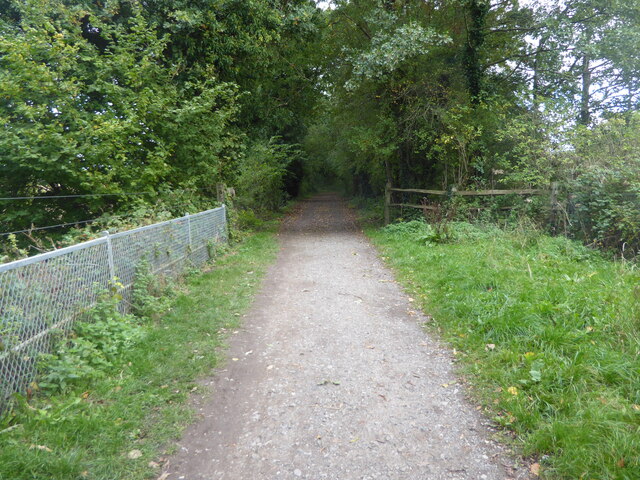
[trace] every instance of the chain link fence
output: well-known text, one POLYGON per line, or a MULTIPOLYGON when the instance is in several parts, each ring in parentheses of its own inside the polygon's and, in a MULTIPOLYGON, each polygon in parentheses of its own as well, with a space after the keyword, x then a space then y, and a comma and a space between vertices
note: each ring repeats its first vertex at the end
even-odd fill
POLYGON ((101 293, 110 287, 114 279, 118 280, 122 297, 121 307, 124 312, 128 309, 137 268, 141 261, 146 260, 153 274, 175 277, 188 266, 199 266, 212 257, 216 244, 227 241, 228 233, 226 218, 226 208, 222 207, 115 234, 106 233, 100 238, 36 256, 0 265, 0 411, 11 394, 24 391, 34 379, 38 354, 50 349, 51 333, 55 331, 68 331, 83 312, 96 304, 101 293))

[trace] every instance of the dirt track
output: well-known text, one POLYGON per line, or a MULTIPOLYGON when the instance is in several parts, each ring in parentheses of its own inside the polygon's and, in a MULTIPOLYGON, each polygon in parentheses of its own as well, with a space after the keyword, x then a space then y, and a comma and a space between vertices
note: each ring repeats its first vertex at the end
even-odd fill
POLYGON ((496 479, 527 478, 525 471, 512 469, 513 461, 491 440, 486 422, 465 399, 462 385, 456 382, 450 353, 436 341, 426 336, 419 325, 427 319, 413 311, 413 306, 357 228, 352 214, 337 196, 325 193, 303 203, 295 214, 288 218, 281 233, 281 250, 276 264, 271 268, 241 330, 230 339, 229 363, 207 382, 213 386, 213 395, 198 405, 202 419, 187 430, 170 462, 168 480, 339 479, 496 479))

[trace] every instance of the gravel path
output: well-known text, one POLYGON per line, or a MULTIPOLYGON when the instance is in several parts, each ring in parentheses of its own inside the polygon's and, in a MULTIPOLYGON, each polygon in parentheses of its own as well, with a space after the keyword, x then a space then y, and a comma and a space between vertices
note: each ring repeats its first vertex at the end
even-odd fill
POLYGON ((464 388, 457 382, 450 353, 419 327, 427 319, 413 310, 411 302, 394 281, 392 275, 357 228, 353 214, 337 196, 325 193, 305 202, 287 220, 280 235, 282 248, 239 332, 231 337, 228 364, 205 382, 213 386, 213 396, 197 401, 202 419, 187 430, 174 457, 169 461, 168 480, 343 479, 505 479, 528 478, 524 470, 516 469, 502 447, 489 440, 490 431, 481 415, 464 399, 464 388))

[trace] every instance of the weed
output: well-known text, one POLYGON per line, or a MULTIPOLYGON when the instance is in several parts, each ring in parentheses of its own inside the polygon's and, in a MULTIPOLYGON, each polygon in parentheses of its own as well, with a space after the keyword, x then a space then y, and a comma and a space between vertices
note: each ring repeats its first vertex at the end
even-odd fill
POLYGON ((175 281, 163 276, 152 273, 150 263, 146 260, 141 260, 136 268, 135 280, 132 291, 131 305, 132 313, 138 317, 145 318, 156 319, 168 310, 172 301, 175 297, 175 281))
POLYGON ((54 340, 56 344, 51 353, 39 354, 39 375, 37 383, 32 384, 35 388, 51 393, 65 392, 73 388, 88 384, 92 381, 103 376, 125 361, 127 352, 144 337, 144 329, 138 324, 133 316, 120 314, 117 307, 119 298, 105 294, 100 302, 85 314, 83 320, 74 324, 72 334, 68 336, 60 335, 54 340))

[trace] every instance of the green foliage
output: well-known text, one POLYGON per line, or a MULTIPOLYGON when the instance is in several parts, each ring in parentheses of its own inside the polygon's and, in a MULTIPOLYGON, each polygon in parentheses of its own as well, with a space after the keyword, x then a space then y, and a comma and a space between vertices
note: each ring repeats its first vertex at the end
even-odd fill
POLYGON ((295 155, 300 155, 299 151, 291 146, 276 143, 277 139, 272 139, 267 142, 253 144, 248 150, 241 164, 237 182, 238 190, 240 194, 237 202, 240 207, 253 207, 259 210, 275 210, 283 206, 287 198, 283 188, 288 166, 295 155))
POLYGON ((611 118, 592 129, 579 131, 575 140, 576 150, 573 157, 568 158, 565 166, 568 178, 563 186, 570 197, 565 199, 568 219, 567 231, 582 240, 630 256, 636 255, 640 250, 640 169, 640 137, 638 133, 640 125, 640 116, 635 112, 625 118, 615 117, 611 118))
POLYGON ((629 169, 617 170, 592 168, 580 176, 572 185, 572 206, 571 217, 575 223, 572 228, 578 236, 588 242, 608 249, 612 248, 619 252, 623 249, 628 251, 622 252, 632 256, 640 250, 640 182, 630 186, 630 178, 632 173, 629 169))
MULTIPOLYGON (((372 38, 370 50, 360 53, 350 60, 353 65, 353 74, 355 78, 362 77, 369 79, 381 80, 398 69, 408 60, 419 55, 425 55, 430 47, 443 45, 451 42, 451 38, 439 34, 431 28, 425 28, 416 23, 411 23, 400 26, 391 32, 381 31, 372 38)), ((355 88, 354 83, 345 87, 351 89, 355 88)))
POLYGON ((134 315, 141 318, 152 319, 156 319, 167 311, 176 294, 174 282, 167 278, 153 273, 149 261, 144 259, 136 266, 135 280, 132 288, 131 301, 131 310, 134 315))
POLYGON ((13 234, 6 236, 6 241, 0 244, 0 263, 3 263, 18 259, 20 259, 28 256, 28 250, 27 250, 18 245, 17 237, 13 234))
MULTIPOLYGON (((358 196, 381 196, 386 182, 398 187, 448 189, 453 186, 461 190, 538 187, 547 190, 552 181, 562 182, 569 205, 558 223, 574 236, 605 246, 638 250, 636 193, 637 149, 637 111, 640 86, 637 77, 638 58, 630 44, 638 32, 638 4, 631 1, 602 2, 587 0, 534 3, 463 0, 424 4, 406 1, 339 2, 327 15, 330 20, 324 34, 323 78, 318 87, 323 97, 304 143, 311 161, 307 171, 338 177, 346 190, 358 196), (627 159, 614 165, 611 159, 621 157, 627 159)), ((488 220, 506 216, 498 211, 502 207, 515 206, 514 215, 533 214, 537 221, 550 218, 547 205, 535 199, 528 206, 513 197, 456 205, 457 215, 488 220)))
POLYGON ((84 315, 83 320, 75 323, 71 337, 62 336, 52 353, 41 354, 39 360, 40 374, 37 381, 38 388, 44 392, 53 393, 65 392, 90 385, 94 381, 105 376, 125 361, 127 352, 144 338, 145 332, 132 316, 119 314, 117 307, 118 297, 106 298, 84 315))
MULTIPOLYGON (((1 201, 0 232, 121 215, 136 216, 140 210, 165 211, 181 216, 190 204, 199 209, 211 207, 217 182, 253 187, 242 174, 244 165, 257 166, 257 149, 264 148, 269 154, 259 172, 253 173, 255 183, 270 185, 256 200, 265 208, 280 204, 284 187, 295 191, 298 178, 286 185, 275 180, 284 166, 283 151, 300 140, 315 92, 312 78, 316 75, 308 55, 321 23, 320 11, 304 0, 282 3, 258 0, 248 4, 234 0, 209 3, 196 0, 162 1, 143 6, 132 0, 110 2, 22 1, 7 0, 1 9, 12 14, 0 17, 0 170, 0 197, 87 195, 96 196, 39 200, 1 201), (267 146, 271 137, 279 137, 281 147, 267 146), (122 195, 128 193, 150 192, 146 195, 122 195)), ((29 241, 40 243, 44 235, 35 233, 29 241)), ((49 232, 58 243, 60 231, 49 232)), ((102 228, 108 219, 94 226, 102 228)))
POLYGON ((542 466, 541 477, 550 479, 605 478, 635 478, 640 470, 640 395, 640 361, 638 354, 640 306, 637 286, 640 276, 633 264, 608 262, 599 254, 574 241, 561 237, 549 237, 522 225, 506 230, 495 227, 452 222, 449 226, 452 235, 447 243, 423 242, 423 236, 432 231, 425 223, 413 222, 368 232, 394 268, 411 294, 432 317, 429 327, 444 336, 452 346, 477 399, 496 423, 515 433, 515 440, 525 454, 537 456, 542 466))

